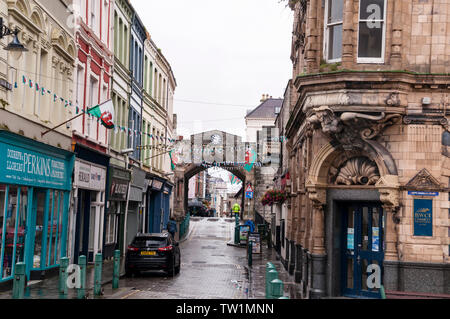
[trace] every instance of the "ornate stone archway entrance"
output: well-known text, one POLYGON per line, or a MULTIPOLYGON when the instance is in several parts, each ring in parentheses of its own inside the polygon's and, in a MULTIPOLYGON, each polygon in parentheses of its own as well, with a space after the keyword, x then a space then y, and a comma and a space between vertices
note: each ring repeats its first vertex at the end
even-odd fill
MULTIPOLYGON (((254 170, 251 165, 246 165, 247 160, 246 155, 247 150, 256 150, 256 146, 249 143, 243 143, 241 137, 221 131, 215 130, 192 135, 189 140, 185 140, 179 143, 177 152, 179 157, 179 162, 175 169, 175 191, 174 214, 177 219, 182 219, 186 215, 188 202, 188 190, 189 180, 197 174, 211 167, 217 167, 229 171, 241 180, 244 188, 250 183, 254 186, 254 170)), ((245 193, 242 189, 241 202, 241 206, 244 212, 244 216, 252 217, 251 213, 254 206, 254 199, 246 203, 245 193)))
POLYGON ((402 117, 398 114, 388 114, 372 115, 348 112, 337 114, 330 107, 324 106, 310 110, 307 117, 304 136, 312 141, 330 141, 317 148, 311 159, 305 185, 305 192, 311 203, 309 211, 305 215, 310 225, 301 239, 311 261, 312 276, 311 293, 314 297, 339 295, 342 285, 335 279, 341 275, 342 269, 339 253, 343 249, 340 241, 344 234, 342 219, 344 215, 338 203, 354 202, 360 205, 378 204, 384 211, 383 227, 384 233, 384 260, 394 261, 398 260, 397 243, 398 234, 397 223, 398 219, 396 215, 399 207, 399 192, 400 188, 396 164, 391 154, 377 139, 386 127, 393 124, 402 117))

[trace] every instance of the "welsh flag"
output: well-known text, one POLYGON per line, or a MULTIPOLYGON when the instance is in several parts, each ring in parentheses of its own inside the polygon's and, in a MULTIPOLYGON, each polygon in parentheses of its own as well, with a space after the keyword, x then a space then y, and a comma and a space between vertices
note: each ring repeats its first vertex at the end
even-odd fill
POLYGON ((176 154, 173 154, 174 150, 172 150, 169 152, 169 156, 171 161, 171 169, 174 170, 175 170, 178 158, 177 160, 177 158, 176 154))
POLYGON ((91 108, 87 111, 87 113, 101 119, 102 125, 109 129, 113 129, 114 127, 114 117, 115 119, 114 106, 112 100, 109 100, 109 101, 91 108))

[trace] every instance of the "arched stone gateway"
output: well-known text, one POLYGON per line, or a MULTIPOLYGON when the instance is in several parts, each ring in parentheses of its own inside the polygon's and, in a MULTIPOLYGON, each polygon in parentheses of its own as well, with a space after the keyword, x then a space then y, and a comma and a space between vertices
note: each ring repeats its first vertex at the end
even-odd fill
MULTIPOLYGON (((212 167, 220 168, 228 171, 232 173, 241 180, 244 188, 249 184, 254 185, 254 168, 260 164, 248 158, 247 152, 256 152, 257 148, 256 144, 247 143, 243 143, 241 137, 221 131, 214 130, 197 134, 191 136, 190 140, 185 140, 178 143, 177 148, 177 155, 179 159, 175 169, 175 195, 174 212, 177 219, 183 219, 187 212, 188 198, 188 190, 189 180, 199 173, 212 167)), ((246 202, 245 195, 245 191, 241 189, 241 206, 244 212, 244 216, 251 217, 248 212, 252 212, 254 205, 254 199, 246 202)))

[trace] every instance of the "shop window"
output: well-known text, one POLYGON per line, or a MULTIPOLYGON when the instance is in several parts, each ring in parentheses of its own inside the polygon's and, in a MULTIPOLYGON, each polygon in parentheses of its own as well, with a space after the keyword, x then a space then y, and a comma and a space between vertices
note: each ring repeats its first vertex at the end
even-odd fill
POLYGON ((36 221, 35 240, 33 260, 33 268, 37 269, 41 269, 41 264, 42 246, 43 242, 42 239, 44 227, 44 220, 46 196, 45 192, 41 192, 37 191, 36 194, 36 221))
POLYGON ((63 208, 63 202, 64 196, 63 192, 57 191, 50 191, 50 199, 48 216, 47 231, 47 243, 46 266, 49 267, 56 265, 59 263, 60 246, 61 244, 60 240, 61 238, 62 222, 63 208))
POLYGON ((18 262, 23 261, 24 249, 24 236, 25 222, 27 207, 27 188, 8 187, 4 185, 0 185, 0 214, 1 212, 0 223, 1 253, 1 279, 5 279, 11 277, 14 271, 14 265, 18 262))
POLYGON ((359 20, 358 43, 358 63, 383 63, 383 59, 385 48, 385 11, 386 0, 360 0, 359 20))
POLYGON ((92 205, 90 209, 89 229, 89 251, 94 251, 94 246, 95 232, 97 231, 95 225, 96 227, 96 206, 92 205))

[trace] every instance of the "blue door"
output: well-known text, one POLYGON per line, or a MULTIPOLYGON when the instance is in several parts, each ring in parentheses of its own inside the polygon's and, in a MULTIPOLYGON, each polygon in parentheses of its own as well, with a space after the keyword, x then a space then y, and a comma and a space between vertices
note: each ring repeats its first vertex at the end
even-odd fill
POLYGON ((350 203, 342 206, 342 266, 341 286, 343 291, 343 295, 355 297, 380 298, 380 290, 378 285, 376 284, 375 273, 379 274, 379 283, 382 285, 384 252, 383 249, 383 238, 384 220, 382 207, 378 204, 363 203, 359 204, 355 203, 350 203))

